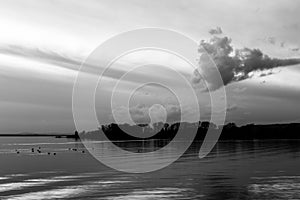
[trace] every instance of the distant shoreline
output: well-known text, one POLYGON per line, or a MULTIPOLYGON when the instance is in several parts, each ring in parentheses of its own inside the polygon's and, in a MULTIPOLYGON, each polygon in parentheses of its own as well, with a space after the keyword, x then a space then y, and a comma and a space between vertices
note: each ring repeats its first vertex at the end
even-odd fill
POLYGON ((69 134, 0 134, 0 137, 49 137, 64 138, 78 138, 78 136, 69 134))

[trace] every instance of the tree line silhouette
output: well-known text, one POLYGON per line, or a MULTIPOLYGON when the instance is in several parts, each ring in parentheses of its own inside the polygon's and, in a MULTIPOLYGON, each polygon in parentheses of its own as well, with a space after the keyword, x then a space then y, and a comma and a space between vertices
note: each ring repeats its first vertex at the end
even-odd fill
POLYGON ((205 137, 209 128, 213 133, 218 131, 218 129, 223 128, 222 132, 219 139, 222 140, 249 140, 272 139, 300 139, 300 124, 296 123, 284 124, 269 124, 263 125, 249 124, 241 126, 238 126, 234 123, 229 123, 222 126, 218 126, 212 123, 203 121, 205 122, 188 123, 188 122, 175 123, 171 124, 165 123, 157 123, 152 125, 152 127, 146 124, 133 125, 125 124, 120 124, 120 125, 113 123, 100 126, 98 131, 93 131, 85 133, 80 133, 84 136, 89 138, 96 134, 98 138, 99 131, 103 132, 108 139, 112 141, 143 140, 143 141, 152 140, 172 140, 176 135, 180 127, 181 127, 185 134, 192 134, 193 131, 197 130, 195 140, 203 140, 205 137))

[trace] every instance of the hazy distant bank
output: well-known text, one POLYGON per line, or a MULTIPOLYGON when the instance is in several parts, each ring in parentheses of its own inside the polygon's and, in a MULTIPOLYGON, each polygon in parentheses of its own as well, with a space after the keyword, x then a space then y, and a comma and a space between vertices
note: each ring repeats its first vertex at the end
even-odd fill
POLYGON ((68 134, 52 133, 18 133, 14 134, 0 134, 0 137, 48 137, 65 138, 78 138, 78 135, 74 134, 68 134))

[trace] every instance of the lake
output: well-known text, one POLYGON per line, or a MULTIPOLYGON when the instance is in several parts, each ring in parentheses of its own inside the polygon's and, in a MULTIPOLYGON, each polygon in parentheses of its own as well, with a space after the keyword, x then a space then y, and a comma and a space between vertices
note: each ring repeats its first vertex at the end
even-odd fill
MULTIPOLYGON (((177 161, 165 168, 154 172, 135 174, 120 172, 109 168, 97 161, 85 148, 79 140, 63 138, 39 137, 0 137, 0 199, 4 200, 65 199, 111 199, 115 200, 154 199, 263 199, 300 199, 300 140, 244 141, 219 141, 211 153, 203 159, 198 159, 198 151, 201 143, 196 143, 177 161)), ((123 142, 122 147, 134 151, 139 147, 133 142, 123 142)), ((175 153, 179 149, 173 148, 170 153, 175 153)), ((100 148, 106 148, 104 143, 100 148)))

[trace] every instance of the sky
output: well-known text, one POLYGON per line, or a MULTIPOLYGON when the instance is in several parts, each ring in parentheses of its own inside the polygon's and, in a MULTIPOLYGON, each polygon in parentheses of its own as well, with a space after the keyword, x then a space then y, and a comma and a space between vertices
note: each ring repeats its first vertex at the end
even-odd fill
MULTIPOLYGON (((231 45, 236 49, 259 49, 269 57, 281 59, 300 58, 300 24, 299 19, 300 2, 292 0, 264 1, 252 0, 231 0, 227 1, 213 0, 206 1, 190 0, 167 0, 157 1, 135 0, 98 0, 92 1, 66 0, 62 1, 50 0, 39 1, 35 0, 0 1, 0 133, 35 132, 72 132, 75 128, 72 113, 72 91, 74 82, 81 64, 96 47, 113 36, 123 32, 139 28, 156 27, 174 30, 184 34, 196 41, 208 40, 216 35, 210 31, 220 29, 223 34, 217 36, 231 38, 231 45)), ((226 122, 234 122, 238 124, 255 123, 275 123, 300 122, 300 64, 266 70, 240 81, 233 81, 225 86, 227 97, 227 113, 226 122)), ((153 64, 153 60, 161 65, 167 65, 181 72, 188 78, 193 76, 193 70, 177 57, 168 53, 147 50, 126 55, 116 62, 113 70, 107 76, 97 94, 102 94, 113 89, 112 82, 116 83, 118 76, 118 69, 125 66, 133 67, 137 64, 147 64, 152 66, 142 68, 126 80, 115 93, 120 95, 112 113, 125 122, 122 95, 128 95, 128 88, 138 85, 140 79, 152 79, 166 80, 175 87, 180 89, 182 85, 171 73, 170 69, 153 64)), ((158 104, 164 105, 169 116, 175 116, 178 111, 178 103, 171 92, 162 86, 146 85, 138 89, 132 96, 130 104, 133 122, 139 122, 144 120, 166 120, 159 114, 162 109, 158 104), (148 117, 149 105, 156 105, 153 110, 148 117)), ((98 116, 103 123, 109 123, 113 116, 109 112, 102 101, 96 94, 98 116)), ((208 93, 198 90, 199 106, 206 112, 208 93)), ((191 108, 185 105, 187 118, 192 115, 191 108)))

